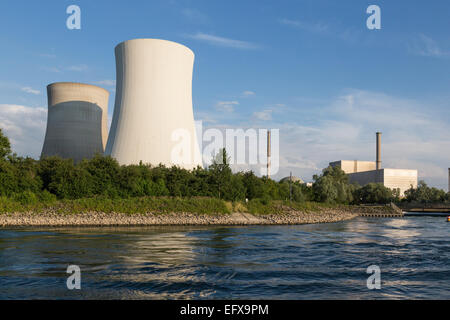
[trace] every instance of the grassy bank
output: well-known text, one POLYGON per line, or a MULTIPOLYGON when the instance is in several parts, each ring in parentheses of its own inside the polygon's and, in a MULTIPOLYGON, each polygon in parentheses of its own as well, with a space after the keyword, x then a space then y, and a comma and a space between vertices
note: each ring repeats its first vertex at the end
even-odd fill
POLYGON ((238 203, 246 209, 246 211, 235 210, 235 212, 247 212, 252 214, 261 215, 278 214, 287 213, 292 211, 309 212, 318 212, 324 209, 349 208, 349 205, 342 205, 322 203, 306 201, 304 202, 277 201, 267 202, 263 200, 259 199, 255 199, 250 201, 246 204, 238 203))
POLYGON ((115 199, 103 198, 87 198, 75 200, 63 200, 50 202, 22 203, 12 199, 0 198, 0 228, 17 227, 107 226, 124 226, 215 225, 292 225, 336 222, 352 219, 358 215, 354 206, 334 206, 323 204, 307 202, 303 203, 291 203, 280 201, 251 200, 247 203, 239 202, 229 202, 215 198, 179 198, 157 197, 142 197, 140 198, 115 199))
POLYGON ((174 197, 159 197, 117 198, 112 199, 103 197, 84 198, 73 200, 37 199, 13 199, 4 197, 0 197, 0 214, 22 212, 33 212, 38 213, 44 211, 51 211, 60 214, 74 214, 90 212, 115 213, 133 214, 156 213, 160 214, 180 212, 203 214, 229 214, 233 212, 248 213, 260 215, 283 213, 291 211, 316 212, 326 208, 346 207, 341 205, 334 205, 311 202, 304 202, 300 203, 284 201, 267 201, 259 199, 252 200, 247 203, 241 202, 230 202, 215 198, 203 197, 182 198, 174 197))
POLYGON ((52 211, 61 214, 75 214, 89 212, 139 214, 151 212, 156 213, 185 212, 204 214, 209 214, 213 213, 224 214, 231 212, 226 202, 219 199, 211 198, 186 198, 152 197, 126 198, 111 199, 102 197, 85 198, 73 200, 46 201, 29 203, 24 203, 13 199, 1 197, 0 200, 0 213, 25 212, 31 212, 52 211))

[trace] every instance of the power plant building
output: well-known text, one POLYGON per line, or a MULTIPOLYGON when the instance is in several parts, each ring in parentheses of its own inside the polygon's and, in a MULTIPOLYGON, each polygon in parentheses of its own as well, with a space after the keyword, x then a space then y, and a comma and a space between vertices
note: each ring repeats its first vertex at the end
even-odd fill
POLYGON ((376 162, 374 161, 368 161, 348 160, 342 160, 338 161, 332 162, 329 165, 333 167, 339 166, 344 172, 348 174, 366 171, 376 170, 376 162))
POLYGON ((301 178, 294 176, 287 176, 289 177, 282 178, 279 182, 281 183, 290 182, 294 183, 305 184, 305 183, 301 178))
POLYGON ((136 39, 123 42, 116 46, 115 50, 117 79, 116 84, 116 97, 113 118, 105 154, 114 157, 121 165, 137 164, 141 163, 155 165, 162 164, 168 166, 177 165, 186 169, 192 169, 203 164, 197 140, 192 105, 192 80, 194 61, 194 54, 189 48, 174 42, 156 39, 136 39))
POLYGON ((350 183, 357 183, 363 186, 370 183, 380 183, 384 185, 384 186, 393 190, 399 189, 401 197, 403 196, 406 190, 410 189, 412 187, 417 189, 418 181, 418 170, 401 169, 397 169, 383 168, 379 170, 375 170, 352 173, 348 175, 350 183))
POLYGON ((65 82, 60 82, 51 84, 47 86, 48 103, 48 112, 46 133, 42 151, 41 158, 52 156, 59 156, 63 158, 70 158, 77 162, 86 159, 92 158, 96 153, 103 154, 107 139, 107 115, 109 92, 102 88, 92 85, 79 83, 65 82))
POLYGON ((384 186, 393 190, 398 189, 400 192, 400 196, 404 196, 405 191, 412 187, 417 189, 418 181, 418 170, 403 169, 381 168, 381 133, 377 133, 376 161, 341 160, 329 163, 330 166, 335 167, 339 167, 348 175, 350 183, 356 183, 362 186, 371 183, 382 183, 384 186))

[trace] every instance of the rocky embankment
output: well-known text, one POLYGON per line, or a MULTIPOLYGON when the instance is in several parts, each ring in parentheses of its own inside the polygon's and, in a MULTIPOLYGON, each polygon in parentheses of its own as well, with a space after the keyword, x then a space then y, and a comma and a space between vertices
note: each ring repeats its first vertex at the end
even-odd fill
POLYGON ((357 207, 347 207, 345 208, 325 208, 319 211, 311 212, 296 211, 289 208, 281 213, 264 215, 255 215, 248 213, 216 214, 174 213, 160 214, 156 213, 138 214, 105 213, 97 212, 88 212, 80 214, 59 214, 50 212, 32 213, 20 213, 0 214, 0 227, 23 226, 133 226, 156 225, 283 225, 328 223, 349 220, 361 214, 357 207))

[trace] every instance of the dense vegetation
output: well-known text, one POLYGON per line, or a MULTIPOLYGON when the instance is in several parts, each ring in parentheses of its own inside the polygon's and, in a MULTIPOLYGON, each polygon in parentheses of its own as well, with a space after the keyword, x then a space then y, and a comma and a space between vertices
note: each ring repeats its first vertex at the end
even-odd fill
MULTIPOLYGON (((99 155, 74 165, 73 160, 50 157, 39 160, 19 157, 12 153, 9 141, 0 128, 0 211, 6 212, 8 208, 13 209, 15 202, 24 205, 33 206, 64 201, 76 205, 86 204, 106 210, 113 200, 116 207, 121 203, 123 208, 140 211, 136 207, 143 201, 147 201, 146 206, 151 208, 160 206, 174 210, 177 205, 176 201, 169 205, 166 200, 155 201, 156 198, 165 199, 200 198, 195 202, 182 202, 186 206, 198 206, 198 210, 210 211, 214 208, 221 212, 225 212, 221 204, 210 199, 218 199, 225 203, 246 203, 246 207, 250 212, 264 211, 264 207, 269 208, 271 201, 286 201, 290 199, 297 204, 316 202, 332 204, 385 203, 392 201, 399 201, 398 194, 380 184, 370 184, 363 187, 349 184, 347 175, 339 168, 328 167, 319 175, 315 175, 312 189, 301 183, 278 182, 264 177, 257 177, 252 171, 246 172, 232 173, 225 150, 218 154, 211 165, 206 169, 199 167, 191 171, 175 167, 168 168, 162 165, 154 167, 145 164, 121 166, 112 158, 99 155), (153 200, 126 201, 130 199, 140 199, 148 197, 153 200)), ((449 196, 444 191, 429 187, 421 181, 419 188, 408 190, 405 201, 431 202, 436 201, 449 201, 449 196)))
POLYGON ((405 192, 405 201, 409 202, 432 203, 446 202, 450 201, 450 193, 447 193, 443 190, 432 187, 431 188, 423 181, 419 181, 418 186, 416 189, 411 188, 405 192))

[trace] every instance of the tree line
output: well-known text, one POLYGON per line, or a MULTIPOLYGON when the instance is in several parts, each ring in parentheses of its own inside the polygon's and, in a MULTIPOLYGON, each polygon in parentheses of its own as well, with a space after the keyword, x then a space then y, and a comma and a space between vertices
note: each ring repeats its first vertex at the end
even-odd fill
MULTIPOLYGON (((296 182, 277 182, 266 177, 258 177, 252 171, 233 173, 225 150, 220 151, 207 169, 198 167, 190 171, 178 167, 152 166, 144 164, 134 165, 119 165, 115 159, 107 156, 97 155, 91 159, 82 161, 76 164, 70 159, 64 159, 57 157, 49 157, 38 160, 27 157, 19 157, 12 153, 10 142, 0 129, 0 196, 15 199, 20 202, 45 201, 60 199, 77 199, 101 196, 112 198, 123 198, 152 196, 161 197, 209 197, 232 201, 256 200, 266 204, 273 200, 290 200, 297 202, 314 201, 318 202, 342 204, 377 203, 387 203, 391 201, 400 201, 398 193, 387 188, 380 184, 369 184, 362 187, 349 183, 347 175, 338 167, 328 167, 319 175, 315 175, 312 187, 296 182)), ((428 187, 424 182, 420 182, 418 188, 407 191, 404 201, 432 202, 449 201, 449 195, 442 190, 428 187)))

